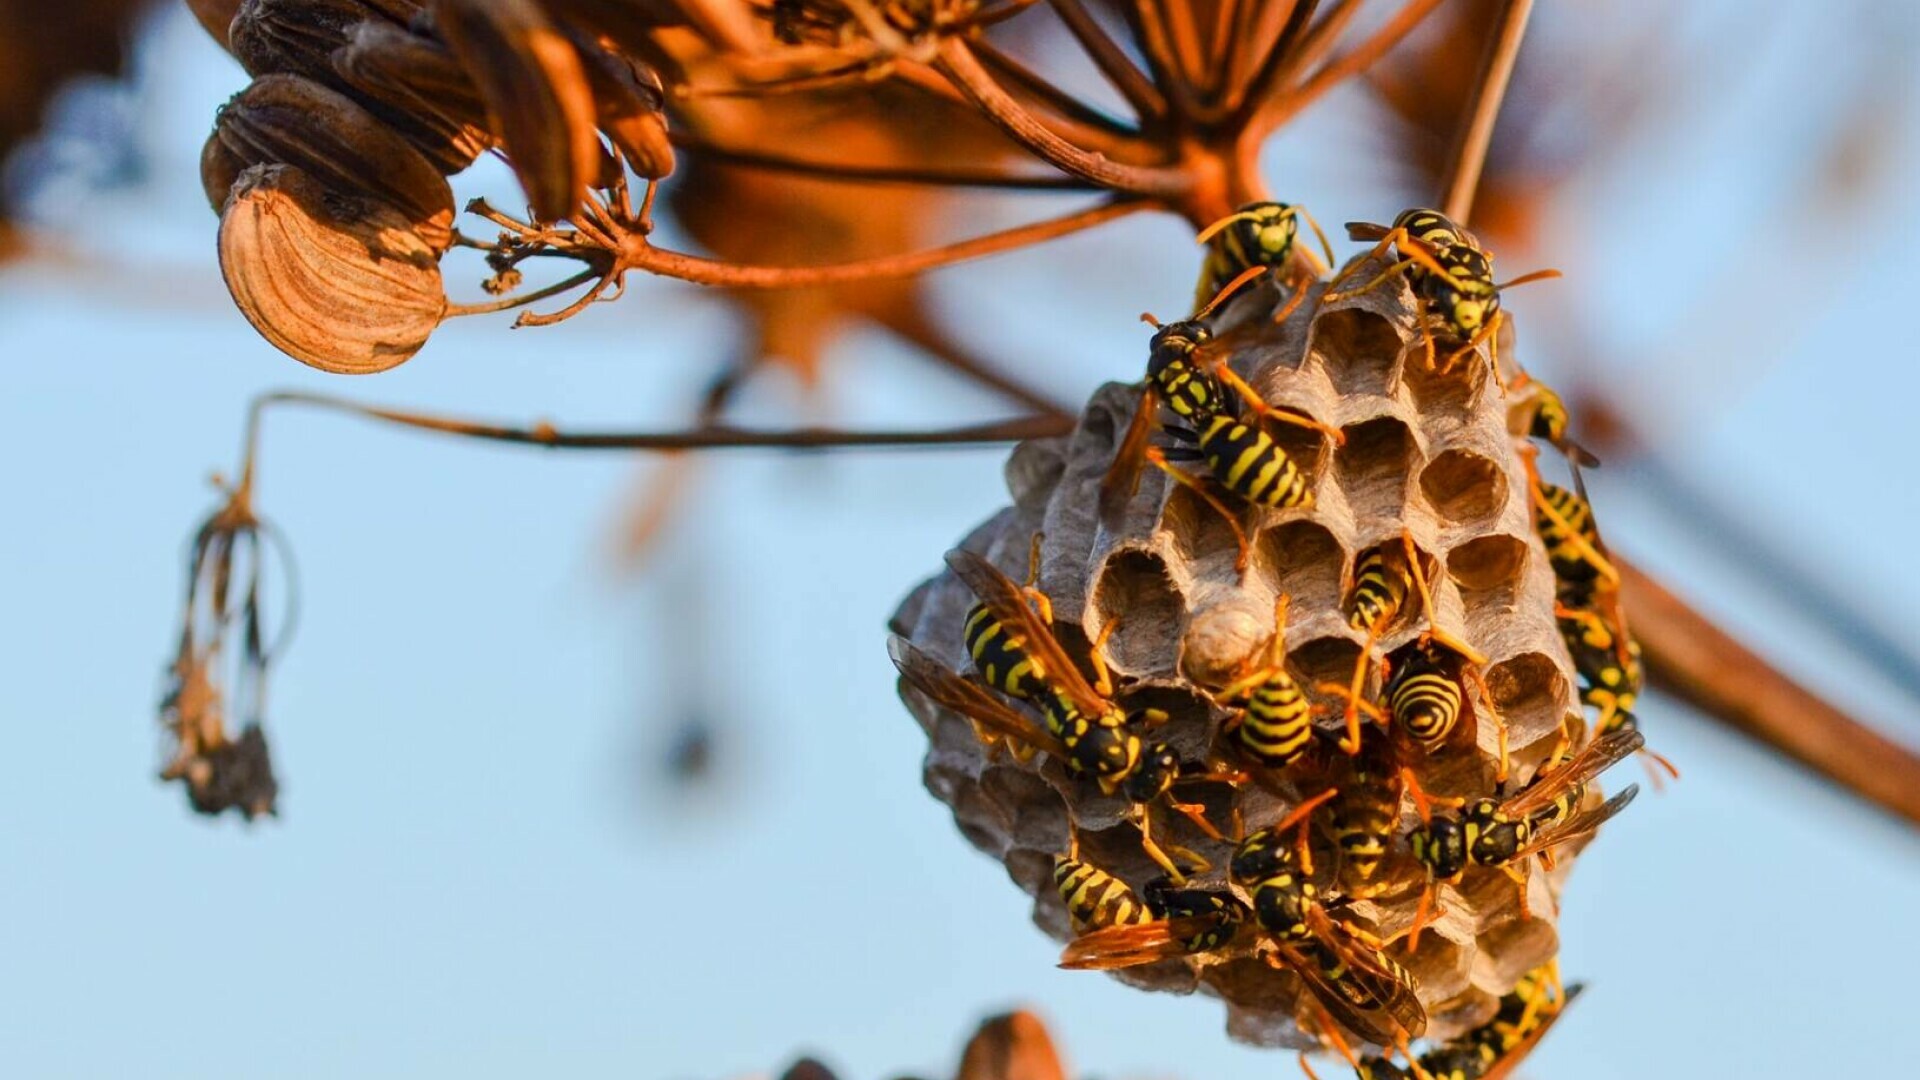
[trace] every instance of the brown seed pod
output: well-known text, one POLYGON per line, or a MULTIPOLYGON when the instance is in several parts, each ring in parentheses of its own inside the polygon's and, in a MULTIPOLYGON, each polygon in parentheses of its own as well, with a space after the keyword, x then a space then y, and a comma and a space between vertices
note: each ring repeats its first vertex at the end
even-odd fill
POLYGON ((487 111, 471 78, 442 43, 384 21, 366 20, 350 29, 347 43, 332 54, 335 71, 360 98, 376 103, 369 106, 411 142, 445 175, 463 170, 494 141, 487 127, 487 111))
POLYGON ((434 250, 414 232, 404 213, 374 197, 338 194, 293 165, 257 165, 242 172, 222 215, 218 246, 222 272, 235 303, 253 326, 276 347, 310 366, 333 373, 364 374, 388 370, 416 354, 445 315, 446 301, 434 250))
POLYGON ((503 144, 538 219, 550 221, 569 217, 584 200, 589 184, 600 175, 602 150, 595 128, 596 106, 576 49, 533 0, 436 0, 432 11, 439 31, 478 87, 487 106, 492 129, 503 144))
POLYGON ((243 0, 232 20, 228 35, 229 47, 251 76, 293 72, 322 82, 337 83, 331 60, 332 53, 346 42, 351 27, 369 19, 382 19, 403 27, 424 6, 411 0, 243 0))
MULTIPOLYGON (((1432 621, 1416 598, 1385 628, 1370 654, 1377 659, 1411 644, 1435 625, 1484 654, 1485 692, 1460 679, 1473 712, 1443 749, 1422 752, 1367 721, 1362 741, 1411 769, 1430 794, 1459 797, 1494 796, 1499 723, 1508 728, 1514 783, 1528 781, 1577 711, 1571 662, 1555 629, 1553 573, 1532 525, 1527 473, 1506 427, 1506 394, 1481 354, 1446 376, 1427 370, 1411 292, 1396 283, 1321 308, 1312 296, 1283 326, 1272 323, 1273 292, 1263 288, 1232 306, 1207 354, 1224 358, 1273 405, 1300 411, 1344 433, 1341 446, 1301 427, 1268 421, 1266 429, 1312 480, 1313 505, 1265 512, 1223 495, 1252 540, 1246 574, 1236 570, 1237 543, 1221 513, 1150 467, 1119 515, 1102 517, 1098 490, 1140 400, 1137 386, 1108 385, 1095 393, 1073 435, 1024 444, 1006 467, 1014 503, 961 542, 1020 580, 1033 534, 1044 535, 1038 585, 1051 597, 1055 636, 1086 671, 1091 643, 1100 640, 1123 707, 1166 712, 1150 738, 1169 742, 1188 767, 1254 768, 1221 733, 1233 704, 1214 699, 1224 685, 1266 657, 1278 596, 1289 597, 1283 647, 1292 675, 1324 709, 1317 748, 1299 761, 1236 785, 1212 782, 1177 789, 1224 832, 1237 813, 1248 831, 1269 826, 1305 799, 1340 783, 1354 766, 1330 736, 1342 729, 1343 698, 1317 687, 1349 681, 1368 638, 1348 625, 1342 596, 1361 554, 1411 535, 1434 596, 1432 621)), ((924 779, 972 843, 1003 861, 1014 881, 1035 898, 1034 921, 1063 940, 1070 930, 1050 869, 1073 828, 1083 857, 1138 888, 1161 872, 1146 856, 1129 806, 1041 754, 1029 763, 988 751, 965 718, 908 685, 903 696, 930 737, 924 779)), ((1528 866, 1528 914, 1521 915, 1515 883, 1493 868, 1470 868, 1460 886, 1441 885, 1437 898, 1446 911, 1409 955, 1403 940, 1388 951, 1415 975, 1432 1037, 1446 1038, 1487 1017, 1500 994, 1557 950, 1556 899, 1576 852, 1562 847, 1554 871, 1528 866)), ((1298 1024, 1313 1005, 1293 974, 1278 972, 1242 949, 1129 969, 1122 977, 1138 987, 1210 994, 1226 1001, 1230 1035, 1259 1044, 1312 1045, 1298 1024)), ((1426 877, 1407 842, 1419 816, 1403 791, 1388 859, 1343 913, 1391 940, 1409 929, 1426 877)), ((971 672, 962 627, 976 596, 950 574, 919 588, 894 616, 893 629, 953 672, 971 672)), ((1234 850, 1158 805, 1154 838, 1202 853, 1216 868, 1202 883, 1217 886, 1234 850)), ((1327 901, 1339 898, 1342 879, 1328 811, 1311 825, 1316 881, 1327 901)), ((1367 674, 1368 698, 1380 700, 1378 671, 1367 674)))
POLYGON ((244 169, 261 164, 291 164, 335 193, 372 195, 400 210, 423 239, 438 253, 449 246, 454 212, 452 191, 442 174, 409 143, 352 100, 313 81, 295 75, 267 75, 257 79, 222 107, 202 157, 202 181, 216 210, 223 208, 234 181, 244 169))
POLYGON ((582 26, 610 39, 623 50, 645 54, 654 48, 654 34, 662 28, 692 26, 710 46, 725 52, 751 52, 767 41, 764 23, 751 4, 737 0, 548 0, 548 7, 571 25, 582 26))

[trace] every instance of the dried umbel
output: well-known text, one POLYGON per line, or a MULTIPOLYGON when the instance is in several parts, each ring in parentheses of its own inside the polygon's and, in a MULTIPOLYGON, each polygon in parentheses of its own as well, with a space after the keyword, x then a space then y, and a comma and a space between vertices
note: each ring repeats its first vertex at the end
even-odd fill
POLYGON ((260 333, 282 351, 320 370, 348 374, 379 373, 403 362, 419 351, 445 314, 447 305, 435 251, 399 209, 378 199, 332 192, 299 168, 287 165, 261 165, 247 169, 237 180, 222 216, 219 241, 221 271, 237 306, 260 333))
POLYGON ((214 817, 230 809, 249 819, 274 812, 277 787, 260 718, 267 672, 273 649, 265 616, 265 564, 278 536, 253 512, 244 481, 200 528, 192 544, 180 642, 161 705, 161 722, 174 743, 170 758, 159 774, 163 780, 183 782, 194 811, 214 817), (246 710, 247 720, 236 738, 226 730, 226 711, 230 700, 246 710), (221 687, 231 677, 231 694, 221 687), (230 641, 237 632, 238 647, 230 641))
POLYGON ((350 99, 311 80, 295 75, 269 75, 258 78, 223 107, 202 156, 202 179, 210 202, 217 211, 224 208, 239 174, 256 165, 289 164, 334 193, 372 197, 395 208, 436 253, 450 244, 454 210, 452 191, 439 171, 404 139, 350 99))
MULTIPOLYGON (((1312 504, 1261 512, 1234 501, 1252 536, 1250 565, 1240 572, 1234 535, 1214 507, 1152 469, 1117 517, 1100 514, 1099 489, 1140 398, 1136 387, 1109 385, 1095 394, 1072 436, 1023 444, 1006 469, 1015 503, 962 541, 1017 581, 1026 575, 1030 540, 1041 534, 1037 586, 1051 599, 1054 634, 1087 671, 1091 643, 1100 642, 1123 708, 1166 713, 1151 738, 1168 742, 1185 767, 1246 769, 1246 780, 1181 785, 1178 798, 1201 805, 1228 843, 1155 806, 1155 839, 1202 854, 1214 869, 1195 880, 1220 889, 1233 851, 1231 822, 1264 829, 1358 767, 1336 748, 1348 683, 1361 656, 1405 655, 1437 627, 1485 655, 1484 684, 1460 683, 1478 720, 1444 751, 1404 757, 1425 792, 1468 799, 1495 794, 1505 728, 1513 787, 1533 778, 1564 732, 1580 727, 1571 663, 1554 622, 1554 577, 1532 523, 1527 466, 1507 426, 1507 393, 1481 353, 1446 376, 1427 368, 1413 294, 1399 282, 1322 306, 1315 295, 1278 326, 1270 290, 1236 301, 1220 324, 1219 348, 1267 401, 1340 430, 1341 445, 1299 426, 1268 423, 1273 436, 1311 479, 1312 504), (1219 735, 1233 711, 1224 686, 1267 660, 1278 599, 1285 597, 1284 664, 1319 707, 1317 751, 1284 768, 1257 770, 1219 735), (1432 613, 1413 600, 1372 640, 1350 626, 1342 604, 1363 555, 1401 550, 1409 537, 1432 588, 1432 613)), ((1055 859, 1077 841, 1079 858, 1140 889, 1164 872, 1144 853, 1137 808, 1043 754, 1028 762, 984 746, 972 723, 908 684, 903 696, 930 736, 925 779, 975 845, 1001 859, 1016 883, 1035 898, 1035 922, 1064 939, 1070 923, 1053 879, 1055 859)), ((1460 886, 1439 886, 1443 914, 1411 952, 1402 940, 1386 951, 1413 974, 1431 1038, 1445 1039, 1487 1019, 1502 994, 1556 952, 1555 902, 1573 856, 1569 845, 1550 873, 1533 866, 1523 915, 1514 881, 1490 868, 1470 869, 1460 886)), ((1144 987, 1185 992, 1199 988, 1226 1001, 1231 1034, 1259 1044, 1316 1045, 1319 1012, 1296 978, 1240 949, 1131 968, 1122 977, 1144 987)), ((1421 821, 1409 792, 1392 796, 1393 844, 1366 888, 1347 888, 1329 809, 1308 819, 1309 850, 1323 898, 1349 897, 1340 913, 1391 942, 1409 929, 1428 880, 1407 839, 1421 821)), ((943 575, 917 590, 894 617, 894 629, 952 672, 972 670, 962 628, 977 597, 962 581, 943 575)), ((1384 749, 1392 735, 1368 722, 1362 745, 1384 749)), ((1379 674, 1369 672, 1367 699, 1380 699, 1379 674)))

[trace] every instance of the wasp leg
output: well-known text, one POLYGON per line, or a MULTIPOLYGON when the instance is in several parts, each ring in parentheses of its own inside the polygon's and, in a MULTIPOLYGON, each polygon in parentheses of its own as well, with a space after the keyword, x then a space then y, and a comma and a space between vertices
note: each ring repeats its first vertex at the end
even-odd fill
POLYGON ((1464 675, 1478 691, 1486 706, 1486 711, 1497 727, 1498 763, 1495 779, 1496 783, 1504 784, 1510 771, 1509 749, 1509 727, 1496 707, 1491 690, 1477 665, 1464 669, 1464 675))
POLYGON ((1283 411, 1272 406, 1223 360, 1213 364, 1214 372, 1219 378, 1237 392, 1257 415, 1312 430, 1332 440, 1336 446, 1345 446, 1345 432, 1310 418, 1283 411))
MULTIPOLYGON (((1367 638, 1358 656, 1350 687, 1346 690, 1347 704, 1345 715, 1346 734, 1340 742, 1340 748, 1350 755, 1357 754, 1360 748, 1360 732, 1359 715, 1363 705, 1362 697, 1368 665, 1386 619, 1377 619, 1369 629, 1367 638)), ((1376 712, 1375 720, 1385 719, 1376 712)))
POLYGON ((1554 507, 1543 497, 1536 480, 1533 486, 1533 501, 1538 511, 1547 517, 1564 535, 1568 543, 1572 544, 1581 557, 1616 589, 1620 579, 1617 571, 1606 557, 1600 552, 1554 507))
POLYGON ((1417 811, 1423 822, 1430 824, 1432 819, 1431 806, 1438 805, 1452 809, 1459 809, 1465 805, 1465 800, 1459 797, 1451 797, 1431 795, 1425 792, 1411 766, 1403 766, 1400 771, 1401 778, 1408 795, 1413 799, 1417 811))
POLYGON ((1168 796, 1168 805, 1191 821, 1206 835, 1212 840, 1224 842, 1226 837, 1205 817, 1205 806, 1201 804, 1183 803, 1168 796))
POLYGON ((1436 883, 1429 881, 1423 887, 1413 920, 1407 933, 1407 950, 1410 955, 1417 951, 1421 932, 1444 914, 1445 910, 1435 905, 1436 883))
POLYGON ((1359 288, 1343 291, 1338 288, 1359 267, 1372 260, 1383 257, 1387 252, 1401 242, 1410 239, 1404 228, 1396 228, 1387 232, 1366 255, 1349 263, 1329 284, 1328 291, 1323 294, 1323 303, 1359 295, 1377 287, 1395 274, 1404 273, 1407 267, 1415 264, 1412 258, 1403 258, 1395 262, 1386 270, 1359 288))
POLYGON ((1300 1051, 1297 1056, 1298 1065, 1303 1074, 1310 1080, 1321 1080, 1312 1068, 1309 1062, 1308 1056, 1306 1051, 1300 1051))
POLYGON ((1145 806, 1138 807, 1137 822, 1141 835, 1142 846, 1148 856, 1163 869, 1172 883, 1177 886, 1185 886, 1187 879, 1186 875, 1151 836, 1151 814, 1145 806))
POLYGON ((1489 658, 1467 643, 1438 625, 1438 614, 1427 579, 1424 565, 1409 529, 1402 528, 1401 539, 1410 576, 1421 599, 1423 610, 1430 625, 1426 637, 1440 642, 1473 664, 1485 665, 1489 658))
POLYGON ((1095 671, 1094 691, 1102 698, 1110 697, 1113 692, 1113 684, 1111 672, 1104 658, 1106 644, 1122 620, 1117 616, 1108 620, 1101 628, 1090 648, 1090 661, 1095 671))
POLYGON ((1028 574, 1021 591, 1026 594, 1042 621, 1050 625, 1053 621, 1053 612, 1050 598, 1037 587, 1041 565, 1041 552, 1044 534, 1036 530, 1031 539, 1030 545, 1028 574))
POLYGON ((1158 447, 1147 450, 1148 460, 1167 474, 1176 482, 1191 489, 1219 513, 1232 530, 1238 549, 1235 566, 1238 573, 1244 574, 1250 561, 1251 546, 1244 529, 1235 514, 1205 487, 1203 482, 1167 463, 1163 452, 1158 447))

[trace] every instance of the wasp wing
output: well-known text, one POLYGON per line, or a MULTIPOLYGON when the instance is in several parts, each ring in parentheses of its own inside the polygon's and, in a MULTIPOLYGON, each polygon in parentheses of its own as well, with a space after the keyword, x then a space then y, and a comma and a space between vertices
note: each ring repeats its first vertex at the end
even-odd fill
POLYGON ((1020 741, 1064 760, 1067 754, 1060 742, 1038 725, 980 686, 964 678, 898 636, 889 639, 889 655, 903 676, 918 689, 941 705, 965 716, 997 734, 1020 741))
POLYGON ((1218 915, 1198 915, 1099 929, 1078 936, 1064 948, 1059 963, 1062 968, 1077 970, 1115 970, 1192 954, 1187 942, 1216 928, 1221 921, 1218 915))
POLYGON ((1501 812, 1516 819, 1530 817, 1551 804, 1563 793, 1596 777, 1644 746, 1644 737, 1639 731, 1622 728, 1599 736, 1580 750, 1575 756, 1560 767, 1536 778, 1528 786, 1501 804, 1501 812))
POLYGON ((1136 492, 1145 463, 1145 455, 1154 426, 1154 418, 1158 408, 1157 397, 1150 388, 1142 392, 1133 417, 1115 453, 1114 459, 1102 480, 1099 491, 1099 511, 1102 522, 1112 529, 1120 524, 1127 504, 1136 492))
POLYGON ((1344 226, 1350 239, 1354 241, 1376 241, 1385 237, 1391 230, 1388 226, 1367 222, 1347 222, 1344 226))
POLYGON ((947 563, 997 619, 1022 639, 1020 645, 1039 666, 1038 674, 1053 688, 1067 697, 1072 705, 1089 718, 1097 718, 1113 710, 1113 704, 1096 693, 1066 654, 1049 628, 1029 604, 1020 587, 984 557, 972 552, 957 549, 947 554, 947 563))
POLYGON ((1426 1012, 1418 997, 1416 985, 1411 974, 1388 961, 1380 951, 1364 943, 1331 918, 1325 909, 1316 907, 1309 912, 1308 925, 1323 948, 1327 949, 1348 972, 1349 977, 1409 1039, 1417 1039, 1424 1033, 1427 1023, 1426 1012))
POLYGON ((1596 831, 1601 825, 1624 809, 1638 795, 1639 785, 1633 783, 1596 808, 1575 814, 1561 823, 1542 830, 1534 835, 1529 842, 1516 852, 1511 862, 1517 863, 1529 856, 1563 844, 1577 840, 1596 831))
POLYGON ((1326 977, 1315 960, 1290 946, 1276 944, 1278 962, 1270 957, 1268 962, 1294 973, 1312 994, 1318 1004, 1340 1024, 1366 1041, 1383 1046, 1395 1045, 1395 1032, 1390 1018, 1375 1007, 1363 1007, 1355 1003, 1326 977))

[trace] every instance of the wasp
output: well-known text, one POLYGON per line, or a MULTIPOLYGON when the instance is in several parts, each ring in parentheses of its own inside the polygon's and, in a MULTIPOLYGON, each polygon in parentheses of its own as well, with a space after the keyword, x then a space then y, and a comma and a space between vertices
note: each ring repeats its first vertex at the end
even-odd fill
MULTIPOLYGON (((1585 606, 1568 606, 1567 599, 1579 603, 1584 595, 1579 591, 1564 591, 1555 608, 1556 620, 1579 679, 1579 697, 1583 704, 1595 709, 1595 733, 1604 734, 1617 730, 1639 730, 1639 721, 1633 710, 1645 680, 1640 647, 1624 626, 1617 603, 1608 615, 1592 604, 1590 595, 1585 606)), ((1670 778, 1679 779, 1679 771, 1668 759, 1647 747, 1639 753, 1670 778)), ((1658 787, 1661 773, 1650 766, 1648 774, 1658 787)))
POLYGON ((1297 250, 1307 271, 1291 280, 1292 296, 1274 318, 1274 323, 1284 322, 1305 298, 1308 285, 1322 274, 1333 261, 1332 249, 1319 225, 1303 207, 1272 201, 1258 201, 1247 204, 1204 229, 1195 239, 1208 247, 1195 298, 1196 309, 1215 297, 1233 298, 1249 269, 1280 271, 1292 261, 1297 250), (1326 257, 1323 264, 1309 248, 1298 245, 1299 221, 1303 219, 1311 226, 1326 257))
POLYGON ((1402 212, 1390 227, 1364 222, 1347 223, 1352 240, 1377 240, 1375 248, 1337 275, 1322 298, 1323 303, 1358 296, 1402 274, 1407 277, 1422 311, 1422 331, 1429 368, 1449 372, 1460 357, 1489 342, 1489 357, 1498 373, 1497 335, 1505 316, 1499 304, 1502 290, 1527 283, 1561 276, 1558 270, 1540 270, 1503 283, 1495 283, 1490 257, 1473 235, 1437 211, 1417 208, 1402 212), (1337 287, 1365 262, 1385 255, 1391 248, 1396 257, 1385 270, 1356 288, 1342 290, 1337 287), (1441 364, 1436 364, 1436 338, 1455 348, 1441 364))
POLYGON ((1600 465, 1599 459, 1570 437, 1571 414, 1562 397, 1550 387, 1522 372, 1507 387, 1513 399, 1509 414, 1510 431, 1547 443, 1564 455, 1573 466, 1591 468, 1600 465))
MULTIPOLYGON (((1106 794, 1120 794, 1134 806, 1146 853, 1178 882, 1186 876, 1152 837, 1151 805, 1163 798, 1213 840, 1225 839, 1206 819, 1202 807, 1172 798, 1175 783, 1223 779, 1211 773, 1185 773, 1177 754, 1165 742, 1147 742, 1137 733, 1135 719, 1111 699, 1111 677, 1097 648, 1092 655, 1099 687, 1088 683, 1018 586, 988 560, 971 552, 955 551, 948 554, 948 564, 1009 633, 1013 647, 1036 662, 1029 670, 1046 688, 1034 701, 1044 722, 1038 725, 1007 703, 897 637, 890 641, 890 655, 904 677, 929 697, 964 716, 997 737, 1047 753, 1064 762, 1072 773, 1092 777, 1106 794)), ((1148 711, 1140 720, 1165 719, 1148 711)), ((1203 868, 1206 860, 1191 856, 1203 868)))
POLYGON ((1409 935, 1410 947, 1415 947, 1431 905, 1435 883, 1458 883, 1468 865, 1501 869, 1520 886, 1522 912, 1526 912, 1526 874, 1517 865, 1528 857, 1589 835, 1627 806, 1639 792, 1633 784, 1593 809, 1575 812, 1591 780, 1645 744, 1638 731, 1620 730, 1599 736, 1569 758, 1556 757, 1521 791, 1503 799, 1482 798, 1467 805, 1461 812, 1436 814, 1408 836, 1413 856, 1427 869, 1428 876, 1409 935))
MULTIPOLYGON (((1609 588, 1618 588, 1619 576, 1607 555, 1600 539, 1591 504, 1583 494, 1536 478, 1531 483, 1535 515, 1535 528, 1546 548, 1551 567, 1562 588, 1586 589, 1597 580, 1604 580, 1609 588)), ((1576 489, 1583 487, 1576 474, 1576 489)))
POLYGON ((1503 1080, 1511 1076, 1584 989, 1579 983, 1561 988, 1555 961, 1524 975, 1514 989, 1501 998, 1496 1014, 1487 1023, 1422 1054, 1418 1060, 1419 1073, 1372 1054, 1362 1058, 1356 1069, 1359 1080, 1408 1080, 1421 1074, 1434 1080, 1503 1080))
POLYGON ((1350 686, 1339 691, 1346 699, 1346 734, 1340 746, 1350 754, 1358 753, 1363 689, 1366 671, 1378 639, 1389 631, 1402 611, 1410 594, 1417 594, 1430 623, 1422 641, 1438 641, 1475 665, 1484 664, 1487 658, 1457 636, 1439 627, 1423 561, 1408 530, 1402 530, 1399 545, 1381 544, 1360 554, 1353 571, 1351 589, 1342 589, 1346 597, 1343 608, 1349 628, 1367 635, 1356 663, 1350 686))
POLYGON ((1241 699, 1243 703, 1220 729, 1237 752, 1256 764, 1271 769, 1282 769, 1300 759, 1312 746, 1314 737, 1313 705, 1287 669, 1284 633, 1289 599, 1283 594, 1275 602, 1274 630, 1263 666, 1226 685, 1217 696, 1225 700, 1241 699))
POLYGON ((1100 488, 1101 516, 1110 524, 1117 523, 1137 486, 1142 467, 1148 461, 1197 494, 1228 522, 1238 545, 1237 567, 1244 572, 1251 550, 1239 517, 1199 478, 1169 463, 1201 461, 1209 478, 1246 503, 1272 508, 1312 506, 1313 498, 1308 476, 1257 422, 1264 417, 1306 428, 1343 445, 1344 433, 1309 417, 1273 407, 1227 365, 1203 356, 1213 333, 1199 318, 1155 326, 1141 399, 1100 488), (1159 425, 1173 444, 1169 448, 1152 445, 1153 429, 1160 420, 1162 405, 1173 419, 1159 425))
POLYGON ((1337 778, 1336 795, 1329 805, 1329 823, 1339 859, 1337 881, 1343 895, 1359 898, 1376 892, 1379 869, 1389 854, 1400 818, 1406 771, 1394 768, 1381 750, 1347 757, 1345 772, 1337 778))

